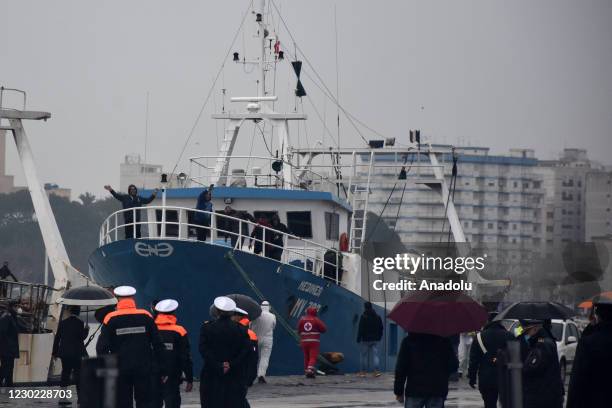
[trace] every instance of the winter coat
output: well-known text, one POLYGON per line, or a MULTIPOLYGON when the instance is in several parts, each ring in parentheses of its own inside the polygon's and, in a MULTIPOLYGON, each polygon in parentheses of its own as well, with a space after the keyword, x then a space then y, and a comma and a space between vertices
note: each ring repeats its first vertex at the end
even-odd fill
POLYGON ((307 314, 300 319, 298 323, 298 331, 302 343, 309 342, 320 342, 320 335, 326 332, 326 326, 317 316, 317 309, 313 307, 309 307, 307 310, 307 314))
POLYGON ((96 351, 99 356, 105 354, 113 354, 117 355, 119 371, 138 368, 148 370, 154 367, 161 367, 161 375, 165 373, 164 368, 160 363, 163 350, 163 346, 155 323, 150 313, 142 309, 137 309, 133 299, 127 298, 118 302, 116 311, 109 313, 105 316, 100 334, 96 346, 96 351))
POLYGON ((14 314, 6 310, 0 312, 0 357, 7 358, 19 358, 19 351, 18 332, 16 319, 14 314))
POLYGON ((365 342, 380 341, 382 337, 383 333, 383 327, 382 320, 378 314, 372 309, 369 309, 364 311, 360 318, 357 338, 357 342, 365 342))
POLYGON ((396 362, 394 388, 395 395, 404 395, 408 397, 446 397, 448 393, 448 382, 450 374, 455 372, 458 367, 458 359, 448 338, 427 334, 412 333, 403 339, 396 362))
POLYGON ((258 346, 258 338, 255 332, 251 329, 249 327, 250 322, 248 318, 245 317, 238 322, 247 329, 247 333, 249 337, 249 352, 247 356, 245 361, 246 365, 244 372, 245 375, 244 380, 245 386, 250 387, 254 382, 257 377, 257 372, 259 355, 258 346))
MULTIPOLYGON (((200 194, 197 199, 196 210, 212 212, 213 210, 213 205, 212 200, 206 200, 206 196, 209 190, 205 189, 200 194)), ((194 223, 201 225, 210 225, 211 215, 207 213, 196 212, 194 216, 194 223)))
MULTIPOLYGON (((153 194, 147 198, 138 195, 134 196, 134 197, 128 194, 119 193, 111 189, 110 192, 114 198, 121 202, 123 210, 124 209, 138 208, 150 203, 155 199, 155 195, 153 194)), ((126 224, 134 222, 133 216, 134 212, 135 212, 136 216, 135 222, 140 222, 141 218, 141 211, 135 211, 128 211, 124 212, 124 221, 126 224)))
POLYGON ((521 344, 521 354, 523 362, 523 408, 562 408, 564 389, 561 379, 561 374, 559 361, 556 344, 549 332, 544 329, 540 329, 534 336, 526 340, 524 335, 520 336, 521 344))
POLYGON ((75 315, 72 315, 60 322, 54 339, 52 355, 62 358, 80 358, 87 355, 86 349, 84 343, 90 329, 85 328, 84 322, 75 315))
POLYGON ((493 322, 485 327, 479 334, 487 353, 483 352, 476 335, 472 342, 470 351, 470 355, 468 376, 471 383, 476 383, 478 378, 478 384, 480 389, 498 389, 497 369, 497 354, 500 349, 505 349, 507 341, 513 339, 513 335, 506 330, 499 322, 493 322))
POLYGON ((583 407, 596 408, 610 407, 612 403, 612 397, 610 389, 610 371, 612 367, 612 322, 602 322, 594 326, 590 334, 582 336, 578 343, 569 386, 567 408, 579 408, 583 407))
POLYGON ((270 312, 270 306, 268 305, 261 306, 262 312, 258 318, 251 322, 251 327, 257 335, 260 341, 266 338, 272 339, 276 323, 276 316, 270 312))
POLYGON ((188 383, 193 383, 193 367, 189 339, 187 331, 181 326, 176 324, 177 320, 176 316, 164 313, 160 313, 156 316, 155 321, 163 346, 163 350, 161 359, 161 363, 164 367, 167 375, 174 379, 180 380, 183 373, 185 374, 185 378, 188 383))

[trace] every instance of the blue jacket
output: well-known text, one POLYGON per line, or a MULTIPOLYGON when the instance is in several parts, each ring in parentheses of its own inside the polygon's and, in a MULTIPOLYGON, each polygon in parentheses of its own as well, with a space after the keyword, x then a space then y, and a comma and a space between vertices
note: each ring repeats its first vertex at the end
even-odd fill
MULTIPOLYGON (((209 189, 204 189, 200 194, 197 199, 196 210, 206 211, 213 212, 213 205, 211 200, 207 201, 205 197, 209 189)), ((194 217, 194 221, 199 224, 206 225, 210 225, 210 221, 211 219, 210 214, 196 212, 194 217)))
MULTIPOLYGON (((110 190, 110 192, 114 198, 121 202, 123 209, 137 208, 150 203, 155 199, 155 195, 153 193, 150 197, 146 198, 139 195, 133 197, 128 194, 118 193, 114 190, 110 190)), ((124 212, 124 219, 127 224, 133 222, 133 211, 124 212)), ((136 211, 136 222, 140 222, 140 211, 136 211)))

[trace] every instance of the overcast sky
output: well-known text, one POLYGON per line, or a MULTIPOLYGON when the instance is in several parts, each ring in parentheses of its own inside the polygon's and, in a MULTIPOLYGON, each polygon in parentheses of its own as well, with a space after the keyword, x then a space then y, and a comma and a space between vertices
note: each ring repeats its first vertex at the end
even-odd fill
MULTIPOLYGON (((332 91, 336 90, 334 5, 337 15, 340 102, 349 112, 383 134, 405 140, 409 128, 420 128, 438 142, 490 146, 495 153, 503 153, 512 147, 534 148, 539 158, 553 158, 565 147, 586 147, 592 159, 612 164, 612 1, 573 0, 521 1, 439 1, 275 0, 297 42, 332 91)), ((53 116, 47 123, 26 123, 42 180, 73 188, 73 199, 86 190, 102 196, 104 183, 119 185, 119 165, 127 153, 144 154, 146 95, 149 91, 149 124, 147 160, 172 170, 246 8, 249 0, 201 1, 49 1, 3 0, 0 4, 2 47, 0 61, 0 85, 27 90, 29 109, 50 111, 53 116)), ((253 74, 238 82, 243 67, 229 63, 177 169, 187 170, 189 156, 215 154, 221 130, 209 116, 221 103, 221 87, 233 95, 254 94, 256 87, 253 74)), ((335 108, 306 77, 303 84, 333 134, 335 130, 335 108)), ((276 92, 283 101, 279 106, 293 109, 294 101, 289 95, 294 85, 288 62, 280 68, 276 92)), ((322 124, 306 100, 303 105, 310 118, 307 130, 311 141, 324 140, 322 124)), ((361 140, 344 118, 341 127, 341 144, 360 146, 361 140)), ((24 183, 13 142, 9 139, 9 173, 16 174, 19 185, 24 183)), ((234 49, 242 53, 254 30, 250 15, 234 49)), ((293 54, 293 43, 284 30, 279 30, 281 42, 293 54)), ((239 149, 248 154, 250 147, 250 131, 239 149)), ((264 154, 262 143, 255 143, 253 154, 264 154)))

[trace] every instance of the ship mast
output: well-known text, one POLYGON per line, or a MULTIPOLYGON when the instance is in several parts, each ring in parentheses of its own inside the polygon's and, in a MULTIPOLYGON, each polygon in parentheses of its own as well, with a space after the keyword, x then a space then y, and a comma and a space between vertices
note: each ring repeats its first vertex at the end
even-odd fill
POLYGON ((260 41, 260 54, 259 65, 260 75, 258 91, 258 96, 262 97, 266 95, 265 88, 265 69, 266 71, 265 63, 266 65, 265 56, 265 45, 267 29, 264 20, 265 0, 260 0, 259 8, 256 12, 256 20, 258 24, 259 28, 258 33, 260 41))
POLYGON ((293 189, 292 156, 290 147, 289 120, 304 120, 308 117, 302 113, 279 113, 274 111, 269 103, 278 100, 277 96, 266 94, 265 77, 268 66, 273 65, 272 69, 276 69, 276 63, 282 61, 282 53, 276 56, 276 60, 266 61, 266 41, 270 41, 270 47, 272 47, 272 41, 266 20, 265 8, 266 0, 260 0, 253 10, 258 31, 257 36, 259 43, 259 57, 253 60, 239 59, 238 53, 234 53, 234 63, 255 66, 259 70, 257 96, 231 97, 230 101, 234 103, 246 103, 246 109, 239 113, 227 112, 212 115, 213 119, 229 120, 225 132, 224 137, 217 156, 213 174, 210 183, 217 185, 226 186, 228 179, 229 165, 240 130, 245 121, 251 120, 256 123, 263 121, 269 124, 278 140, 279 155, 276 159, 282 163, 281 169, 278 173, 278 188, 293 189))

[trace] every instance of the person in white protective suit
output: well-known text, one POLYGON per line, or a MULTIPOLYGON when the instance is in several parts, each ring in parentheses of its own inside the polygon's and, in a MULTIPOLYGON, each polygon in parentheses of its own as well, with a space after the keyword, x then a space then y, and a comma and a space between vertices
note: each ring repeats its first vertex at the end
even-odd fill
POLYGON ((268 301, 263 301, 261 305, 262 313, 258 318, 251 322, 251 327, 258 337, 259 358, 258 367, 258 384, 266 383, 265 377, 268 366, 273 344, 273 334, 276 323, 276 318, 274 314, 270 312, 270 305, 268 301))

